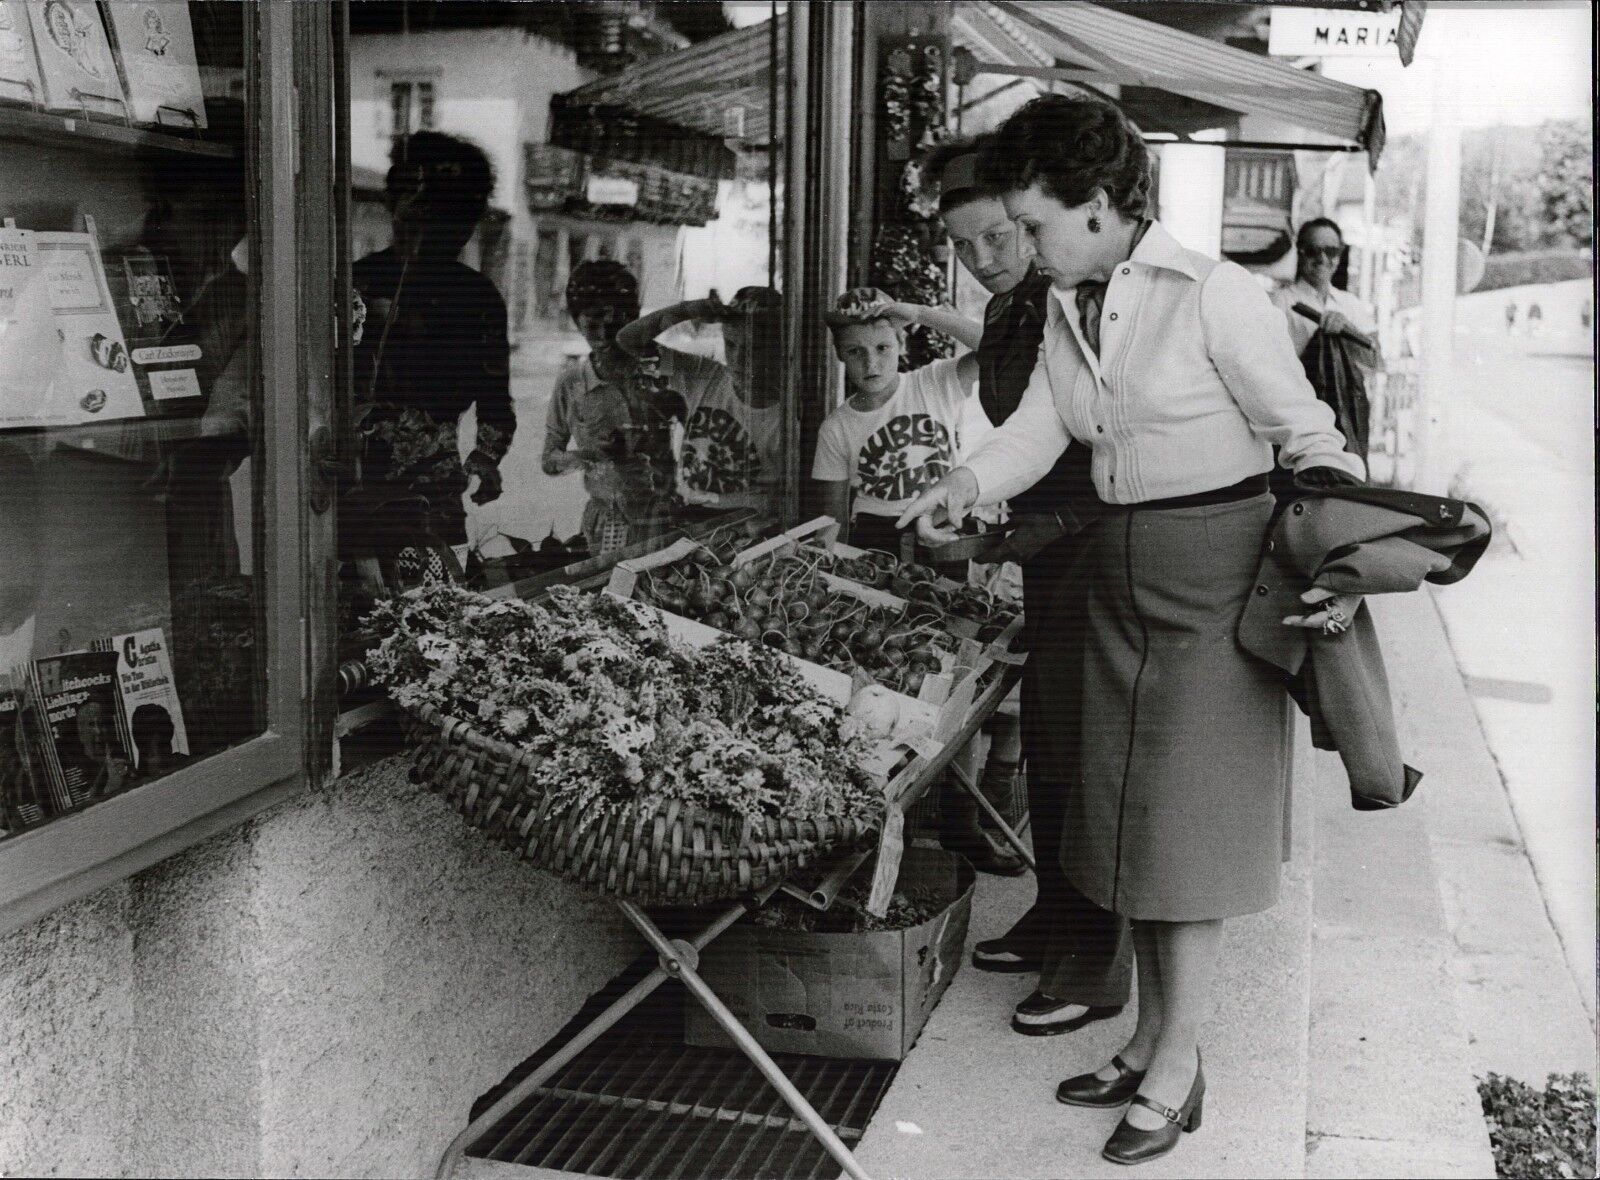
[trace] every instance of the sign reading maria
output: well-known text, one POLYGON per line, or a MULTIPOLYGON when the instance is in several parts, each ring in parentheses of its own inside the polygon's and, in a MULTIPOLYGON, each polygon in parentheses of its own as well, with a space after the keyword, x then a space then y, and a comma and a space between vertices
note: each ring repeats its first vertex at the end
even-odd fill
POLYGON ((1281 56, 1385 56, 1396 53, 1401 12, 1397 7, 1386 13, 1335 10, 1320 8, 1275 6, 1272 10, 1268 46, 1269 54, 1281 56))

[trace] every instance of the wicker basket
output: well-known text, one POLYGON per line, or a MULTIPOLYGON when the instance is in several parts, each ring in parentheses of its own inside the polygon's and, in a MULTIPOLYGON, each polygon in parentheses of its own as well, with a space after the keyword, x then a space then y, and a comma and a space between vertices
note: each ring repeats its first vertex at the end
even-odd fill
POLYGON ((693 906, 733 898, 764 887, 834 851, 863 847, 876 833, 876 828, 854 821, 793 821, 769 819, 759 824, 675 802, 648 814, 627 811, 584 826, 580 813, 550 814, 549 799, 540 795, 529 779, 539 756, 503 742, 425 706, 407 715, 410 741, 418 749, 410 778, 443 795, 468 823, 536 867, 597 892, 646 905, 693 906))

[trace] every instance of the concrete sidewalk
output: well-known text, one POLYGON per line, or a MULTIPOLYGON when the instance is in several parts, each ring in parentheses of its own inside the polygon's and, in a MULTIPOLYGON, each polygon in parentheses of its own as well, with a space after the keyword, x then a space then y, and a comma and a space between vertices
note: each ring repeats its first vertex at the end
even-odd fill
MULTIPOLYGON (((1474 1081, 1491 1067, 1539 1082, 1550 1069, 1593 1068, 1593 1034, 1562 955, 1431 595, 1425 592, 1374 601, 1408 760, 1427 774, 1416 798, 1394 812, 1358 813, 1349 807, 1346 779, 1335 756, 1310 750, 1303 722, 1297 737, 1295 856, 1276 910, 1228 923, 1213 1020, 1205 1038, 1209 1085, 1206 1124, 1168 1157, 1137 1170, 1148 1176, 1494 1176, 1493 1162, 1474 1081)), ((1006 1029, 1009 1008, 1033 986, 1032 978, 984 974, 967 966, 956 979, 870 1124, 857 1156, 876 1180, 985 1180, 1129 1174, 1098 1154, 1120 1114, 1062 1107, 1052 1097, 1060 1078, 1103 1063, 1126 1040, 1133 1012, 1062 1038, 1026 1039, 1006 1029)), ((1032 883, 980 877, 971 941, 999 933, 1029 901, 1032 883)))

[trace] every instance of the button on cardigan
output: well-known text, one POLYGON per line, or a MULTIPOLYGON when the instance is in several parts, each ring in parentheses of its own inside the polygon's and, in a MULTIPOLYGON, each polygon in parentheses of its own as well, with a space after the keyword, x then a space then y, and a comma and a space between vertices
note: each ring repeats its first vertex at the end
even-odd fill
POLYGON ((1331 409, 1317 398, 1294 351, 1281 313, 1244 268, 1185 249, 1156 221, 1126 263, 1117 267, 1106 292, 1098 357, 1082 336, 1071 293, 1052 288, 1040 358, 1016 412, 964 463, 977 477, 980 505, 1002 501, 1032 485, 1075 439, 1093 446, 1092 471, 1097 493, 1109 504, 1130 504, 1223 488, 1270 469, 1276 444, 1286 467, 1332 466, 1363 479, 1360 459, 1346 452, 1331 409))

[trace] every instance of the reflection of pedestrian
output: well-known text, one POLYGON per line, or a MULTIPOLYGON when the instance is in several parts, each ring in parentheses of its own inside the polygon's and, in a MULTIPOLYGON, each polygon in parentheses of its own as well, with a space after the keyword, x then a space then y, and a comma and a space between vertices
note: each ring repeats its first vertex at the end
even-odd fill
POLYGON ((1507 302, 1505 309, 1506 325, 1506 329, 1509 335, 1514 331, 1517 319, 1518 309, 1515 298, 1507 302))
POLYGON ((568 310, 591 348, 589 355, 568 365, 558 378, 548 411, 542 467, 550 476, 580 468, 590 498, 583 511, 582 530, 592 552, 598 554, 657 535, 673 524, 676 465, 672 448, 673 422, 681 426, 687 414, 681 398, 663 390, 660 357, 635 358, 617 344, 619 330, 639 316, 638 284, 632 273, 616 260, 598 259, 583 262, 572 271, 566 293, 568 310))
POLYGON ((91 699, 79 707, 76 719, 76 733, 79 749, 79 765, 82 769, 87 790, 87 798, 98 798, 114 794, 124 786, 129 775, 129 764, 114 731, 114 722, 106 702, 91 699))
POLYGON ((1593 306, 1592 299, 1586 296, 1580 305, 1579 312, 1579 317, 1582 329, 1586 334, 1590 331, 1593 321, 1593 306))
POLYGON ((130 722, 139 776, 144 779, 159 777, 170 772, 186 760, 174 752, 173 745, 176 729, 169 710, 160 705, 147 702, 134 709, 130 722))
POLYGON ((1542 332, 1542 310, 1538 302, 1531 302, 1528 308, 1525 319, 1527 330, 1527 334, 1531 337, 1539 336, 1542 332))
MULTIPOLYGON (((457 260, 487 210, 494 183, 493 169, 482 149, 463 139, 435 132, 421 132, 396 142, 386 180, 386 199, 392 218, 394 244, 355 263, 352 276, 370 314, 360 347, 355 350, 355 397, 363 422, 363 492, 397 499, 403 495, 426 505, 426 537, 409 538, 418 545, 430 539, 454 546, 463 557, 467 538, 463 495, 476 475, 473 503, 486 504, 501 495, 500 463, 512 441, 516 420, 509 387, 509 350, 505 302, 488 278, 457 260), (460 419, 475 406, 477 431, 465 461, 456 445, 460 419)), ((386 545, 376 534, 363 539, 346 530, 341 542, 347 554, 365 553, 364 541, 386 545)))

